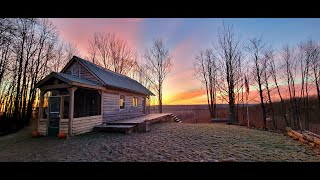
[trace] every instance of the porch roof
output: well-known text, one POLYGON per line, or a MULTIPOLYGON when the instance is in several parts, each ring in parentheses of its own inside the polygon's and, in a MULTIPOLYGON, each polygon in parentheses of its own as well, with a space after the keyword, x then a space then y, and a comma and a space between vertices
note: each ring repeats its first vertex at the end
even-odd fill
POLYGON ((63 81, 68 84, 71 85, 82 86, 80 85, 89 86, 95 88, 103 88, 103 87, 99 85, 92 81, 67 74, 63 73, 52 72, 46 77, 37 83, 36 87, 39 88, 47 81, 54 77, 55 78, 59 79, 59 80, 63 81))

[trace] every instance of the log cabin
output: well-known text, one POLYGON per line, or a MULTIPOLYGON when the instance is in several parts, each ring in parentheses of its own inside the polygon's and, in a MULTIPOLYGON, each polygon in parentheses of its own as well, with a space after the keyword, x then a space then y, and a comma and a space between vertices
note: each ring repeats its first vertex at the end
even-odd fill
POLYGON ((104 68, 74 55, 73 57, 60 72, 53 72, 40 81, 36 85, 40 90, 39 113, 38 117, 37 130, 41 136, 56 136, 60 133, 64 133, 70 136, 76 135, 92 131, 95 126, 114 121, 141 116, 147 114, 146 108, 146 104, 149 98, 154 94, 138 82, 126 76, 104 68), (43 100, 47 97, 47 101, 43 100))

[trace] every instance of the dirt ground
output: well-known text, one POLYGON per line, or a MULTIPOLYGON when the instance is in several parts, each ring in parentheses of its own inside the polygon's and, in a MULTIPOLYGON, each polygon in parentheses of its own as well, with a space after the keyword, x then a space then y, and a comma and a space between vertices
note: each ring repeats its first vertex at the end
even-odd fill
POLYGON ((171 162, 176 161, 183 162, 187 161, 206 162, 231 161, 243 161, 247 162, 256 161, 299 161, 320 161, 320 156, 315 151, 299 142, 281 134, 256 130, 238 126, 218 124, 199 124, 177 123, 163 123, 151 125, 151 131, 144 133, 133 133, 129 135, 118 133, 102 133, 93 132, 73 137, 68 140, 63 140, 55 138, 44 137, 38 138, 31 138, 31 128, 23 130, 17 133, 0 137, 0 161, 83 161, 88 161, 92 162, 101 161, 107 162, 112 161, 148 161, 152 162, 159 161, 167 161, 171 162))

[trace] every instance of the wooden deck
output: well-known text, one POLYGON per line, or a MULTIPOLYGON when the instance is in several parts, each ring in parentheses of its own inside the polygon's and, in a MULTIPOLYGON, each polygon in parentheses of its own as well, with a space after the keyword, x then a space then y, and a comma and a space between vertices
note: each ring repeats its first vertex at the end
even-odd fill
POLYGON ((157 122, 174 122, 174 115, 171 113, 160 113, 158 114, 150 114, 138 117, 127 119, 108 122, 106 124, 100 125, 95 127, 95 131, 99 131, 120 132, 126 132, 124 133, 129 134, 132 132, 131 128, 134 131, 142 132, 146 132, 149 131, 149 125, 150 125, 157 122))
POLYGON ((157 114, 150 114, 133 118, 128 119, 120 120, 109 122, 106 124, 139 124, 144 122, 148 122, 152 123, 160 121, 169 116, 174 115, 171 113, 159 113, 157 114))
POLYGON ((110 132, 122 132, 126 134, 128 134, 132 133, 135 127, 135 125, 99 125, 94 127, 94 131, 101 132, 101 131, 110 132))

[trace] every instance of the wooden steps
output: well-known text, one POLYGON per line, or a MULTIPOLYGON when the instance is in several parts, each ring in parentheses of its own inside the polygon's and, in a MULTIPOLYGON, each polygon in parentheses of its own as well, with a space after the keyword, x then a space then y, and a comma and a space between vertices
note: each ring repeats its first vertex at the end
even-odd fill
POLYGON ((134 130, 136 126, 134 125, 98 125, 94 127, 94 131, 101 132, 101 131, 110 132, 121 132, 127 134, 131 134, 134 130))
POLYGON ((180 123, 182 121, 180 119, 173 114, 169 115, 173 118, 174 122, 176 122, 180 123))

